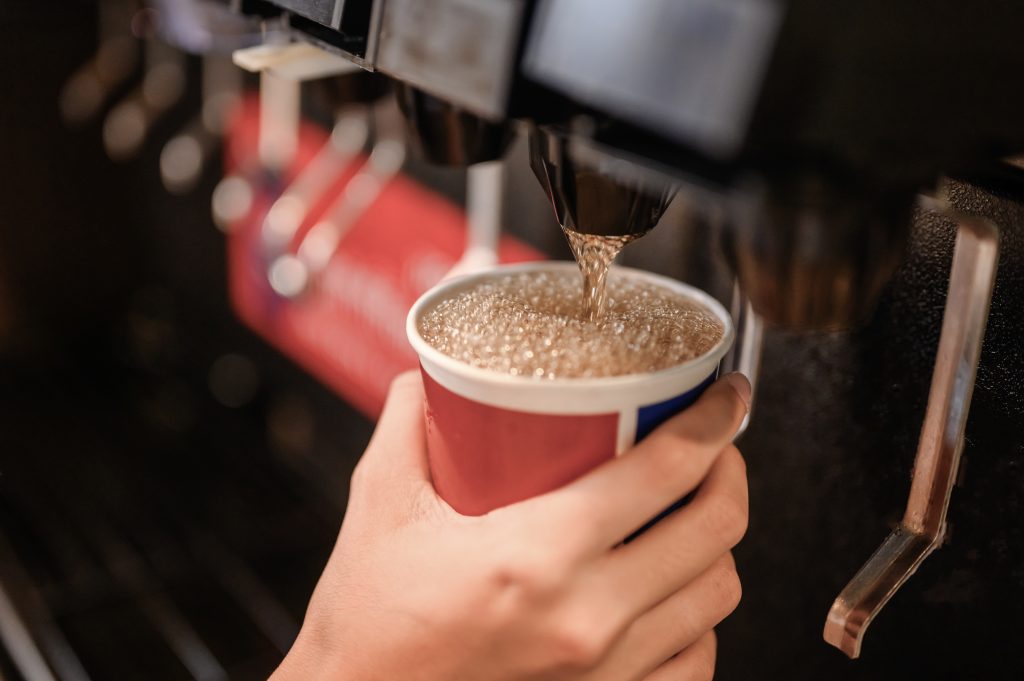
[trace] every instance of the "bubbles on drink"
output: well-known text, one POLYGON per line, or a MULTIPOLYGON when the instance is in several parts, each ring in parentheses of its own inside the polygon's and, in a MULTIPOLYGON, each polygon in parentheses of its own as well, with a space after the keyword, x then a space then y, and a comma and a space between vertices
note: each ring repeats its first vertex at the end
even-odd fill
POLYGON ((434 349, 470 365, 503 373, 540 379, 604 377, 653 372, 702 356, 721 340, 724 330, 722 323, 711 311, 692 298, 611 270, 606 279, 605 313, 595 322, 580 311, 580 277, 575 272, 543 272, 506 274, 459 293, 426 311, 419 320, 419 333, 434 349))
POLYGON ((563 227, 563 231, 566 236, 583 278, 583 293, 582 302, 584 315, 590 322, 599 320, 604 311, 606 295, 606 278, 611 263, 626 244, 642 236, 642 234, 612 235, 599 235, 582 233, 563 227))

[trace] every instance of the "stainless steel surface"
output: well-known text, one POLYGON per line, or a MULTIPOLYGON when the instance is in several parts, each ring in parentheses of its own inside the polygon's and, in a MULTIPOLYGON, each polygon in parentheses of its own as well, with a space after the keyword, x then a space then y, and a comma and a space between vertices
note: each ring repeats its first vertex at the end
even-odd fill
POLYGON ((376 51, 376 67, 397 79, 422 89, 481 116, 499 120, 504 117, 516 64, 514 59, 519 40, 525 2, 521 0, 388 0, 383 7, 376 51))
POLYGON ((383 19, 385 0, 371 0, 372 2, 370 13, 366 50, 363 60, 363 66, 371 71, 375 71, 378 57, 380 40, 380 31, 383 19))
POLYGON ((824 639, 852 658, 859 657, 866 630, 880 611, 929 554, 942 545, 946 532, 946 517, 952 490, 957 477, 964 440, 964 433, 993 289, 998 258, 998 230, 990 221, 970 216, 957 216, 958 231, 942 328, 925 418, 919 442, 910 494, 902 522, 841 592, 830 609, 824 628, 824 639))
POLYGON ((341 10, 345 0, 275 0, 275 4, 288 10, 326 26, 337 28, 340 22, 341 10))

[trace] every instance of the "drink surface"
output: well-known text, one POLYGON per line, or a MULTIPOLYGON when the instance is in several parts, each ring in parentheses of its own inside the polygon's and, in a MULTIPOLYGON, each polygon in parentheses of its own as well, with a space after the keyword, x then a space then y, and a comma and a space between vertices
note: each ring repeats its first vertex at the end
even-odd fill
POLYGON ((444 354, 470 365, 512 375, 533 377, 537 379, 608 377, 659 371, 701 356, 715 346, 725 332, 722 324, 712 311, 688 296, 612 271, 608 275, 604 315, 592 322, 580 305, 581 283, 578 272, 534 272, 505 274, 458 293, 423 313, 418 322, 419 332, 427 343, 444 354))

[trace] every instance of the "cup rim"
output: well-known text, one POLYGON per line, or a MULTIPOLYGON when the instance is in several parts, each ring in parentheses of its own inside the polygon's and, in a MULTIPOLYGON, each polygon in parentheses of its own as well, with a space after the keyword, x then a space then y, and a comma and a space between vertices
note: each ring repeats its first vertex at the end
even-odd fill
POLYGON ((458 276, 441 282, 422 294, 409 311, 406 321, 406 331, 409 342, 421 360, 472 381, 512 388, 536 387, 586 389, 624 389, 672 379, 678 375, 689 374, 702 365, 712 362, 716 365, 732 344, 735 334, 734 324, 730 315, 721 303, 705 291, 672 278, 635 268, 612 265, 613 271, 663 287, 692 298, 706 307, 723 323, 724 330, 721 338, 710 350, 695 358, 654 372, 638 373, 604 377, 570 377, 547 379, 507 374, 471 365, 449 356, 429 344, 419 333, 418 319, 425 310, 460 289, 467 288, 476 282, 511 273, 542 271, 578 271, 577 263, 569 261, 534 261, 530 262, 500 265, 478 272, 458 276))

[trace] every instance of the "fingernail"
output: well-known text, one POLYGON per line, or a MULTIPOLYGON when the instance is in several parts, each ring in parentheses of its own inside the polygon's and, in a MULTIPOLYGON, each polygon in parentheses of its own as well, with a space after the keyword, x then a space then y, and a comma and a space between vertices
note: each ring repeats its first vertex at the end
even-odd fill
POLYGON ((751 397, 751 387, 749 382, 745 376, 738 372, 733 372, 724 376, 724 380, 731 385, 745 405, 748 412, 750 411, 751 397))

